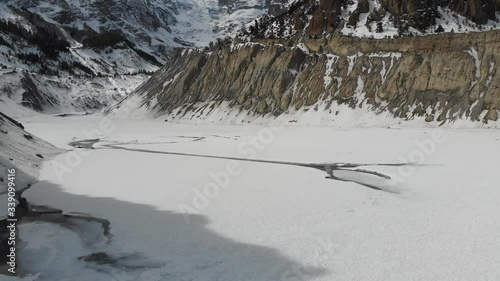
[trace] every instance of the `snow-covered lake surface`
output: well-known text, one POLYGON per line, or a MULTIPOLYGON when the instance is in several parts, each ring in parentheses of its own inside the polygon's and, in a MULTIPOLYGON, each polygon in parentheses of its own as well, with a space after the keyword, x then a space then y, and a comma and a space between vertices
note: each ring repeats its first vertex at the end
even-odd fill
POLYGON ((60 208, 66 212, 78 212, 109 220, 112 234, 106 238, 95 236, 95 231, 80 232, 48 222, 28 223, 20 226, 20 238, 24 241, 18 250, 26 280, 115 280, 119 281, 144 280, 270 280, 500 280, 500 179, 499 175, 500 131, 484 129, 471 130, 393 129, 336 129, 325 127, 290 127, 194 125, 132 120, 102 120, 102 116, 73 116, 69 117, 41 117, 20 119, 28 131, 68 151, 45 163, 38 183, 24 194, 30 203, 60 208), (334 180, 324 171, 300 166, 192 156, 181 153, 301 163, 348 163, 371 164, 359 168, 390 176, 391 180, 368 172, 333 171, 334 180), (93 149, 73 148, 67 143, 99 137, 93 149), (84 261, 77 258, 102 251, 108 258, 101 262, 84 261), (417 166, 378 166, 374 164, 395 164, 419 161, 417 166), (376 191, 356 181, 368 182, 382 188, 376 191))

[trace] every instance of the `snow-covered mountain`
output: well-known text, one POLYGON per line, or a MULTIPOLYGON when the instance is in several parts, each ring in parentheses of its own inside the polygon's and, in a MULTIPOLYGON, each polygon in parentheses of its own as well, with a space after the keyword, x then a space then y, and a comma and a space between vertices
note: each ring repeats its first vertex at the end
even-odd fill
POLYGON ((0 87, 5 108, 20 105, 43 112, 80 111, 97 110, 110 105, 128 94, 164 64, 170 61, 171 51, 175 48, 202 47, 220 37, 234 36, 238 34, 246 40, 268 38, 302 40, 299 38, 324 37, 332 33, 339 33, 351 37, 392 38, 448 32, 459 33, 494 29, 500 26, 497 12, 499 7, 498 1, 423 1, 357 0, 188 0, 101 0, 97 1, 77 0, 9 0, 0 3, 0 87))
POLYGON ((251 0, 239 1, 196 0, 183 1, 175 0, 102 0, 98 1, 76 0, 9 0, 0 3, 0 66, 2 75, 0 79, 1 98, 7 109, 15 104, 50 113, 65 111, 85 111, 99 109, 109 105, 128 93, 162 65, 168 62, 170 53, 174 48, 193 47, 202 47, 219 37, 231 36, 239 32, 243 26, 266 12, 268 7, 277 7, 277 2, 251 0))
POLYGON ((315 37, 334 32, 339 32, 344 35, 356 37, 378 38, 416 36, 446 32, 461 33, 476 31, 485 31, 500 28, 500 2, 496 0, 479 0, 465 1, 449 0, 433 1, 411 0, 297 0, 292 3, 287 11, 277 16, 264 16, 250 28, 249 33, 255 37, 264 38, 277 38, 297 36, 311 36, 315 37))
POLYGON ((241 32, 244 27, 258 18, 267 15, 279 15, 286 11, 288 7, 295 0, 218 0, 219 5, 218 10, 211 14, 215 21, 214 30, 219 37, 234 36, 241 32))

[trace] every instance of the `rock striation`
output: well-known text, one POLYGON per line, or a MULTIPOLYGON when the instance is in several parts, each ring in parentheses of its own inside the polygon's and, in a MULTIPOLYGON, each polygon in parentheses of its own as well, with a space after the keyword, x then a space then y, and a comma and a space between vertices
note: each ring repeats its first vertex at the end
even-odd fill
POLYGON ((170 64, 161 69, 137 89, 125 100, 108 110, 118 112, 126 106, 130 110, 130 101, 138 101, 137 107, 153 112, 155 116, 178 115, 205 116, 224 101, 234 110, 252 112, 259 115, 272 114, 276 116, 300 110, 321 110, 333 113, 340 106, 347 106, 353 109, 362 108, 379 113, 385 112, 402 119, 423 118, 427 121, 445 122, 458 119, 466 119, 483 122, 497 121, 500 107, 500 74, 497 70, 497 65, 500 61, 500 31, 481 32, 483 33, 455 34, 448 33, 428 36, 377 40, 348 37, 337 34, 318 39, 310 39, 299 42, 280 39, 264 39, 251 42, 235 42, 229 46, 219 46, 209 52, 180 50, 173 56, 170 64))

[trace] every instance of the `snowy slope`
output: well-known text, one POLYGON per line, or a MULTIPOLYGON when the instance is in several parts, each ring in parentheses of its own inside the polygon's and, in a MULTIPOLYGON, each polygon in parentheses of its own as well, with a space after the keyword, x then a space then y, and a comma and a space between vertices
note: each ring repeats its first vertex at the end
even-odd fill
POLYGON ((115 34, 116 39, 110 39, 110 33, 100 33, 89 29, 77 31, 54 21, 48 17, 40 16, 51 11, 44 3, 26 10, 18 10, 24 3, 1 3, 2 13, 0 13, 0 70, 1 74, 0 83, 0 108, 17 116, 22 110, 15 111, 15 107, 25 107, 37 111, 49 113, 71 111, 92 111, 97 110, 114 102, 143 81, 162 64, 158 61, 142 52, 124 37, 115 34))
POLYGON ((77 77, 67 74, 61 74, 57 76, 42 75, 25 71, 14 70, 8 71, 0 71, 0 88, 4 91, 0 96, 0 111, 4 112, 14 117, 29 116, 36 114, 32 111, 37 111, 48 114, 54 114, 72 112, 91 112, 98 111, 102 108, 110 105, 122 98, 149 77, 148 75, 120 75, 116 77, 98 77, 94 78, 82 77, 77 77))
POLYGON ((486 31, 500 28, 500 16, 498 8, 498 3, 493 0, 464 2, 448 1, 401 1, 379 0, 354 0, 350 1, 330 0, 307 1, 305 0, 291 1, 291 9, 276 16, 264 16, 259 19, 259 24, 252 26, 251 36, 270 38, 298 36, 319 36, 333 32, 337 32, 349 36, 365 38, 393 38, 412 36, 420 36, 445 32, 462 33, 486 31))
MULTIPOLYGON (((173 110, 171 114, 162 115, 147 108, 138 106, 141 101, 136 97, 125 100, 127 104, 109 115, 118 118, 128 118, 148 120, 160 120, 171 123, 204 125, 215 124, 238 125, 249 124, 270 125, 284 123, 294 126, 327 126, 331 128, 346 128, 359 127, 363 128, 378 127, 428 128, 439 127, 463 129, 484 128, 500 129, 500 120, 484 123, 460 118, 443 123, 436 121, 428 122, 425 117, 411 116, 406 119, 395 118, 390 112, 379 112, 372 106, 357 107, 353 108, 345 104, 337 105, 332 109, 330 102, 326 101, 319 102, 309 107, 305 107, 298 110, 292 109, 278 117, 271 114, 262 115, 254 112, 236 109, 228 102, 202 102, 191 104, 188 111, 184 105, 173 110)), ((480 116, 485 117, 486 111, 480 116)))
POLYGON ((254 22, 258 18, 267 14, 274 15, 278 15, 284 12, 293 0, 221 0, 197 0, 202 7, 204 2, 209 10, 212 17, 212 23, 214 32, 216 33, 218 37, 234 36, 241 32, 243 28, 254 22), (216 7, 217 1, 219 5, 218 10, 210 7, 216 7))
MULTIPOLYGON (((11 0, 1 6, 4 8, 3 17, 13 20, 17 17, 12 9, 25 9, 41 16, 47 21, 65 28, 67 36, 77 41, 79 40, 72 35, 72 29, 81 30, 89 28, 96 32, 119 30, 133 43, 141 50, 154 56, 158 61, 163 62, 167 59, 165 51, 172 48, 190 46, 205 46, 218 37, 223 37, 235 34, 245 24, 251 22, 259 16, 267 12, 268 7, 276 8, 281 1, 249 0, 229 1, 207 0, 198 0, 180 1, 176 0, 130 1, 123 1, 119 0, 90 2, 81 0, 45 0, 37 1, 29 0, 15 1, 11 0)), ((17 21, 22 22, 22 17, 17 21)))
POLYGON ((462 33, 486 31, 500 28, 500 13, 497 13, 496 20, 488 20, 487 24, 483 25, 477 24, 465 17, 447 8, 437 7, 438 15, 434 23, 429 24, 423 31, 411 26, 406 23, 404 28, 401 28, 401 24, 396 21, 391 13, 383 10, 383 8, 378 0, 368 0, 369 6, 369 10, 365 13, 359 13, 355 14, 358 8, 359 1, 354 1, 343 10, 341 19, 345 22, 341 28, 340 32, 344 35, 365 38, 381 38, 414 35, 418 36, 434 34, 442 32, 449 32, 462 33), (349 25, 349 20, 354 14, 358 16, 354 25, 349 25), (377 13, 380 20, 374 20, 373 13, 377 13), (385 12, 380 14, 380 10, 385 12))
POLYGON ((123 1, 43 0, 38 1, 28 0, 17 1, 9 0, 0 3, 0 70, 2 74, 0 81, 0 107, 5 111, 15 104, 48 113, 76 111, 96 111, 113 103, 122 98, 168 60, 170 51, 174 48, 190 46, 204 47, 217 38, 236 34, 242 26, 266 12, 270 4, 264 1, 239 1, 227 5, 214 0, 123 1))
MULTIPOLYGON (((52 157, 61 151, 45 141, 25 131, 23 125, 0 112, 0 198, 3 202, 7 202, 7 180, 8 170, 15 169, 15 186, 16 192, 20 192, 36 182, 39 174, 43 159, 52 157)), ((0 220, 5 219, 7 209, 3 207, 0 211, 0 220)))

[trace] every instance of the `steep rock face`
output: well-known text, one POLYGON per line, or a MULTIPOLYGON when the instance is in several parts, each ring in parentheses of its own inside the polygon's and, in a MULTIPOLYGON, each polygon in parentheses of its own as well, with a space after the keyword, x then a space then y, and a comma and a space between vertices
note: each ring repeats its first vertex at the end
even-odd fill
POLYGON ((471 0, 467 1, 463 0, 445 0, 437 1, 415 0, 382 0, 382 5, 384 5, 388 11, 395 15, 399 16, 409 14, 415 14, 421 11, 435 11, 439 7, 445 7, 459 14, 468 18, 474 22, 480 24, 484 24, 489 20, 495 19, 495 11, 498 1, 494 0, 471 0))
POLYGON ((495 18, 495 11, 498 11, 497 7, 498 5, 498 0, 467 0, 455 0, 451 1, 443 1, 445 2, 449 2, 447 6, 452 10, 471 19, 473 21, 480 24, 485 24, 487 21, 495 18))
MULTIPOLYGON (((164 67, 133 93, 128 100, 140 100, 138 108, 146 108, 154 112, 155 116, 169 115, 173 117, 181 115, 204 116, 222 102, 226 102, 235 110, 254 112, 258 114, 272 113, 276 116, 300 110, 309 110, 323 111, 327 114, 335 113, 339 106, 378 112, 389 112, 395 117, 410 119, 419 116, 428 120, 442 122, 460 118, 486 122, 497 119, 500 106, 500 74, 496 71, 500 58, 500 31, 482 33, 462 34, 446 34, 399 39, 369 40, 336 35, 326 39, 308 40, 295 46, 295 42, 279 40, 263 40, 259 43, 242 43, 214 50, 210 53, 187 51, 177 53, 168 67, 164 67)), ((118 112, 125 106, 126 100, 110 110, 118 112)), ((129 102, 126 110, 130 110, 129 102)))
POLYGON ((307 34, 314 35, 319 35, 324 31, 329 32, 333 31, 338 25, 338 18, 341 14, 341 5, 344 0, 325 0, 319 2, 319 5, 316 4, 313 5, 312 17, 306 29, 307 34), (317 5, 318 8, 315 8, 317 5))

